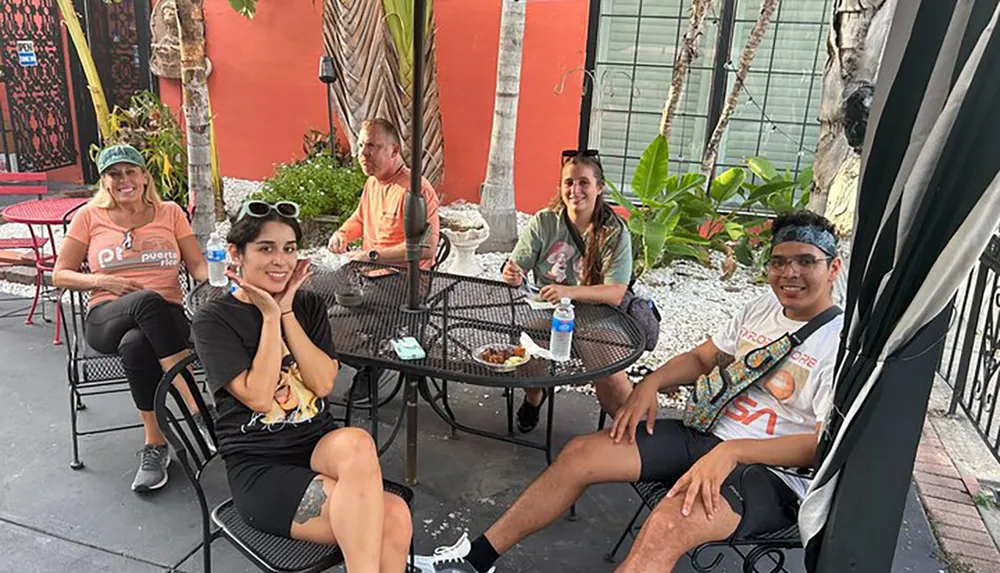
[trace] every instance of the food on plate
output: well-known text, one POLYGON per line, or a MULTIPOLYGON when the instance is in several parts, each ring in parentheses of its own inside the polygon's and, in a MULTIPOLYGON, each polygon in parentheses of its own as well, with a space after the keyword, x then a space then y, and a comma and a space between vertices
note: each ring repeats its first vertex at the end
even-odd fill
POLYGON ((481 351, 480 358, 483 362, 498 366, 517 366, 527 361, 527 356, 525 348, 520 345, 516 346, 507 346, 487 347, 481 351))

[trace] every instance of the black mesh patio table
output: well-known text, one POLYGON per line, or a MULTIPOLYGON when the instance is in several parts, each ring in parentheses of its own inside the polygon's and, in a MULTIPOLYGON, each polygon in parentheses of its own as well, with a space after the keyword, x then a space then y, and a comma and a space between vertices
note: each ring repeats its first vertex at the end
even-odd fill
MULTIPOLYGON (((523 331, 541 346, 548 347, 552 310, 532 310, 521 290, 494 281, 430 271, 421 271, 419 285, 422 308, 416 311, 407 310, 407 271, 374 263, 352 262, 336 270, 316 267, 304 288, 322 296, 327 304, 335 350, 343 363, 396 371, 406 376, 405 408, 407 415, 407 482, 416 482, 417 395, 422 395, 446 422, 465 431, 543 449, 551 457, 551 424, 545 446, 457 425, 446 401, 439 406, 440 394, 432 395, 428 379, 507 388, 543 388, 549 393, 549 415, 551 421, 554 387, 563 385, 580 384, 624 370, 641 356, 645 343, 644 333, 632 319, 612 306, 573 303, 576 317, 570 359, 561 363, 535 357, 510 372, 501 372, 477 362, 472 355, 481 346, 495 344, 517 344, 523 331), (395 352, 391 341, 408 335, 416 339, 427 354, 422 360, 402 360, 395 352), (359 295, 354 306, 343 306, 337 299, 345 293, 359 295)), ((218 294, 222 289, 212 289, 216 293, 201 292, 188 302, 190 306, 218 294)))

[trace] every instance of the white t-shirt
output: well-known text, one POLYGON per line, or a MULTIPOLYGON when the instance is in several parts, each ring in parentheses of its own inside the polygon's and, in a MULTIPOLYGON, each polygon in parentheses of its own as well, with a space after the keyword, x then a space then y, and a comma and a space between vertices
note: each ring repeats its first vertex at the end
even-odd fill
MULTIPOLYGON (((817 422, 824 422, 833 404, 833 388, 836 360, 843 321, 842 314, 829 322, 793 350, 777 369, 733 400, 710 431, 721 439, 765 439, 804 433, 815 434, 817 422)), ((793 333, 807 323, 786 318, 776 294, 769 292, 744 307, 726 327, 711 338, 719 350, 738 358, 788 333, 793 333)), ((804 498, 808 485, 804 479, 777 473, 800 497, 804 498)))

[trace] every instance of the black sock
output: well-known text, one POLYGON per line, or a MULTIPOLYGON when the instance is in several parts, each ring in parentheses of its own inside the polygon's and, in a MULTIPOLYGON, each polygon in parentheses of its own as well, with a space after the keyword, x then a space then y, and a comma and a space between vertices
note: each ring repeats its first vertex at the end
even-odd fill
POLYGON ((483 534, 472 542, 470 551, 465 559, 480 573, 486 573, 500 557, 488 539, 483 534))

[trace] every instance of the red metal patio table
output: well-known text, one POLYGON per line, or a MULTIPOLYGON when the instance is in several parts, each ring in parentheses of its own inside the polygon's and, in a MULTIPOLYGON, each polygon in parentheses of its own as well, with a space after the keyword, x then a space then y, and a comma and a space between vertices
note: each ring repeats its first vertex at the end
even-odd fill
MULTIPOLYGON (((51 199, 30 200, 11 205, 3 209, 2 216, 8 222, 25 224, 28 228, 33 246, 31 255, 36 271, 34 296, 25 324, 31 324, 43 287, 44 272, 50 272, 54 269, 57 253, 53 230, 54 225, 66 225, 71 219, 74 213, 90 199, 88 198, 55 198, 51 199), (36 236, 35 225, 44 227, 48 238, 36 236), (45 254, 45 243, 51 244, 51 254, 45 254)), ((60 318, 57 310, 54 344, 60 344, 60 318)))

